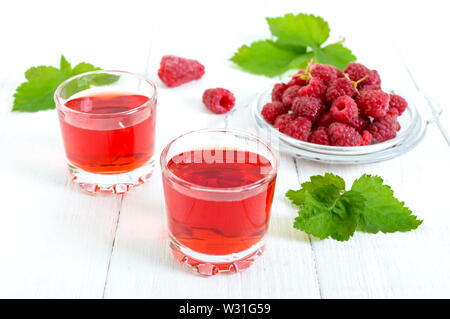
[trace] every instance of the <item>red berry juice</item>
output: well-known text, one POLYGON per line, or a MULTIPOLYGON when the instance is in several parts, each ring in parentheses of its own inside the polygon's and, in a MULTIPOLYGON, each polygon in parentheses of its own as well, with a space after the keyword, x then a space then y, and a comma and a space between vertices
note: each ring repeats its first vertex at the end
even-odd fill
POLYGON ((258 243, 263 237, 268 229, 270 210, 274 194, 276 175, 271 176, 269 181, 257 186, 253 183, 263 180, 272 170, 271 163, 263 156, 247 151, 214 149, 209 150, 185 152, 172 158, 167 164, 167 168, 177 177, 190 184, 185 187, 167 178, 163 178, 169 231, 172 236, 182 245, 196 252, 211 255, 226 255, 243 251, 258 243), (237 187, 243 187, 241 191, 232 191, 237 187), (180 158, 189 159, 180 162, 180 158))
POLYGON ((101 94, 85 96, 73 99, 65 103, 65 106, 73 110, 85 113, 82 121, 69 114, 60 118, 63 139, 68 161, 75 166, 88 172, 100 174, 118 174, 128 172, 140 167, 150 160, 154 152, 155 124, 155 105, 152 105, 150 111, 144 112, 138 109, 135 114, 130 115, 130 111, 149 101, 148 97, 142 95, 122 93, 101 94))

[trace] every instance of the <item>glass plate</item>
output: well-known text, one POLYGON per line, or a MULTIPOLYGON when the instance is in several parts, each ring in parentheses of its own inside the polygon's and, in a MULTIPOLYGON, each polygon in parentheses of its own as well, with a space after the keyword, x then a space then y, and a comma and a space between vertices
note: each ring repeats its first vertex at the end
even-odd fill
POLYGON ((394 158, 411 150, 422 140, 425 134, 427 126, 435 120, 439 116, 442 111, 433 109, 432 114, 429 120, 425 120, 417 110, 416 106, 412 101, 407 99, 409 106, 399 118, 401 128, 394 139, 368 146, 344 147, 321 145, 298 140, 280 132, 264 120, 261 114, 262 107, 271 100, 271 94, 272 86, 255 96, 257 97, 250 103, 251 115, 256 124, 257 130, 260 134, 265 130, 265 135, 269 136, 270 142, 281 151, 296 157, 325 163, 342 164, 355 164, 379 162, 394 158))

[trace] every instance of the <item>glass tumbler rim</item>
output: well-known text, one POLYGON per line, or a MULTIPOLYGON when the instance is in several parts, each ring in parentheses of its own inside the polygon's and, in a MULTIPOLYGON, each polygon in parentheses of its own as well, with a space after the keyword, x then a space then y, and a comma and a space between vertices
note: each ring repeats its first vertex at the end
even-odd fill
POLYGON ((160 162, 163 178, 166 174, 169 180, 174 180, 179 184, 192 190, 202 191, 216 193, 230 193, 246 191, 251 191, 272 181, 277 174, 279 163, 279 152, 274 148, 273 148, 265 141, 257 135, 247 131, 239 129, 221 128, 209 128, 205 129, 194 130, 181 134, 164 147, 160 157, 160 162), (185 136, 197 133, 209 133, 233 133, 242 136, 246 136, 251 138, 262 144, 271 154, 273 158, 273 164, 270 173, 255 182, 241 186, 219 188, 200 185, 190 182, 178 176, 168 169, 166 160, 170 147, 176 142, 185 136))
POLYGON ((110 118, 118 116, 128 115, 133 114, 149 106, 152 106, 156 100, 157 94, 157 87, 155 83, 151 80, 144 76, 139 74, 127 71, 119 70, 97 70, 83 73, 73 76, 67 79, 60 84, 55 91, 54 96, 55 104, 56 108, 68 112, 80 115, 90 116, 88 117, 93 118, 110 118), (94 74, 104 74, 106 73, 110 74, 123 75, 127 75, 144 81, 152 87, 153 91, 149 100, 138 106, 130 110, 112 113, 104 114, 97 114, 80 111, 67 107, 62 100, 66 100, 61 97, 61 91, 64 86, 75 79, 94 74))

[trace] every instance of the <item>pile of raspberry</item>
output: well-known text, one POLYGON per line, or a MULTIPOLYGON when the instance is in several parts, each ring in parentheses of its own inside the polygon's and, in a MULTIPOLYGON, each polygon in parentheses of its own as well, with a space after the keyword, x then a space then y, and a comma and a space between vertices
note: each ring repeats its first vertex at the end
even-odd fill
POLYGON ((272 91, 272 101, 264 106, 261 113, 265 120, 281 132, 299 140, 325 145, 342 146, 362 146, 386 141, 395 137, 400 128, 398 117, 404 112, 408 105, 405 99, 398 95, 385 93, 381 88, 381 80, 377 70, 371 70, 359 63, 351 62, 343 72, 331 65, 315 63, 310 63, 306 70, 301 70, 290 79, 289 83, 276 83, 272 91))

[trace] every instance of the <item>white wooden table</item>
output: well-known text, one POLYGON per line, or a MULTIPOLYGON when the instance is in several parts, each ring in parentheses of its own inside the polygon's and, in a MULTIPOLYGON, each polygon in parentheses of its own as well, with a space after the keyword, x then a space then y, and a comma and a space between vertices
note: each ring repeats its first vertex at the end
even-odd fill
MULTIPOLYGON (((444 1, 382 1, 369 5, 362 1, 178 1, 125 1, 13 2, 0 5, 0 297, 55 298, 214 298, 369 298, 450 297, 450 211, 448 207, 450 179, 450 148, 448 136, 450 132, 448 38, 450 26, 444 1), (347 44, 364 64, 379 70, 385 85, 405 95, 414 95, 419 91, 440 101, 444 111, 439 127, 431 124, 423 142, 406 155, 380 164, 349 166, 324 165, 282 156, 266 252, 255 265, 243 273, 205 278, 194 275, 177 265, 168 249, 160 171, 159 166, 148 183, 123 196, 87 195, 71 184, 66 171, 59 127, 54 110, 30 114, 15 114, 10 112, 14 90, 24 80, 23 73, 28 67, 41 64, 56 65, 62 53, 74 64, 84 60, 107 69, 123 69, 147 75, 159 84, 157 131, 157 155, 171 139, 188 130, 233 125, 233 114, 220 116, 209 113, 200 102, 204 89, 218 86, 230 89, 237 98, 237 110, 244 108, 257 91, 271 84, 274 80, 247 74, 235 68, 228 60, 239 45, 270 36, 263 17, 281 15, 288 12, 303 12, 321 15, 330 23, 333 40, 345 35, 347 44), (288 188, 296 188, 311 176, 329 171, 341 175, 349 183, 364 173, 379 174, 424 222, 416 231, 404 233, 370 235, 358 232, 349 242, 319 241, 291 227, 296 212, 283 197, 288 188), (156 76, 161 55, 172 54, 199 59, 206 67, 206 74, 201 80, 173 89, 165 88, 156 76)), ((416 102, 424 113, 429 107, 425 100, 416 102)))

